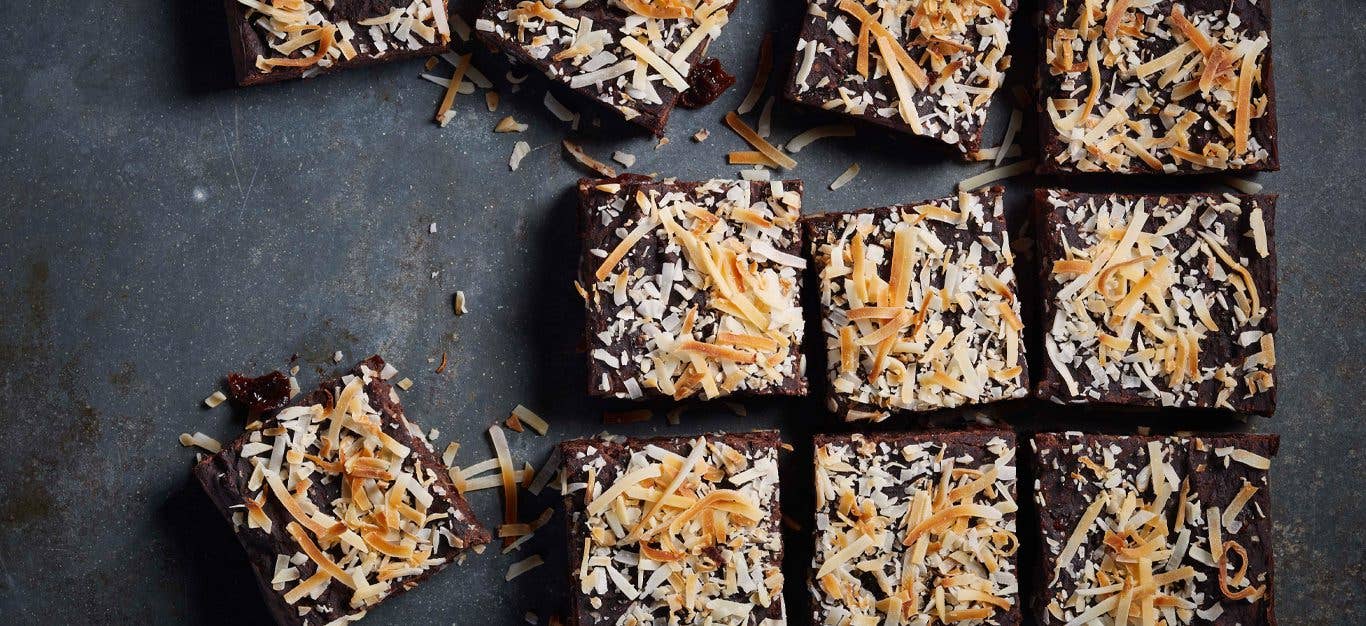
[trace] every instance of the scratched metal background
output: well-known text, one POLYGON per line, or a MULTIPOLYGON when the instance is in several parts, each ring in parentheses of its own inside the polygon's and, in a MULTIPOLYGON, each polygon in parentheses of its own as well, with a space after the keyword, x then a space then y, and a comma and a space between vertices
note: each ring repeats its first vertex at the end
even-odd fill
MULTIPOLYGON (((481 53, 478 62, 503 90, 504 106, 489 114, 480 98, 461 96, 449 129, 429 123, 440 89, 417 79, 421 61, 254 89, 232 88, 222 11, 214 1, 104 2, 0 2, 0 112, 0 432, 9 443, 0 458, 0 614, 4 623, 262 623, 268 618, 231 532, 187 475, 194 454, 176 444, 179 432, 201 430, 226 442, 241 429, 241 415, 199 404, 229 370, 260 372, 298 362, 307 387, 341 350, 349 362, 379 351, 418 384, 404 396, 411 418, 465 444, 458 461, 467 464, 491 456, 484 429, 520 401, 551 419, 552 437, 512 436, 513 454, 538 466, 558 438, 599 433, 603 406, 585 399, 578 331, 581 315, 570 281, 577 248, 570 185, 582 173, 560 156, 559 139, 573 135, 603 159, 619 148, 640 157, 634 170, 691 178, 735 175, 721 155, 742 145, 719 121, 747 90, 761 33, 777 30, 777 58, 787 62, 800 3, 748 0, 712 52, 738 73, 740 84, 706 110, 675 112, 668 147, 610 121, 573 134, 540 105, 543 84, 534 79, 513 95, 498 60, 481 53), (493 122, 509 113, 532 125, 525 135, 493 135, 493 122), (506 163, 517 138, 536 147, 516 173, 506 163), (448 300, 457 288, 469 294, 469 315, 453 317, 448 300), (432 363, 445 351, 452 367, 438 376, 432 363), (713 133, 703 145, 688 138, 701 127, 713 133)), ((1079 413, 1025 403, 991 410, 1023 430, 1069 425, 1129 431, 1136 427, 1278 431, 1284 441, 1273 471, 1279 612, 1285 624, 1366 624, 1362 482, 1363 212, 1363 17, 1334 1, 1277 2, 1276 51, 1283 172, 1258 177, 1280 200, 1280 408, 1275 418, 1242 423, 1207 416, 1079 413)), ((809 211, 842 210, 941 195, 982 165, 961 165, 923 144, 863 127, 860 138, 820 142, 799 154, 809 211), (855 160, 864 168, 854 184, 832 193, 826 185, 855 160)), ((563 606, 564 562, 558 521, 522 551, 544 554, 549 564, 507 585, 500 578, 513 558, 486 553, 373 612, 369 623, 518 624, 528 610, 545 619, 563 606)), ((695 407, 676 428, 661 419, 614 429, 630 435, 779 426, 798 451, 787 455, 783 504, 797 521, 809 520, 809 434, 838 428, 815 400, 749 402, 746 418, 721 405, 695 407)), ((789 608, 800 616, 808 538, 789 534, 789 608)), ((1170 189, 1219 188, 1214 181, 1089 181, 1086 188, 1170 189)), ((825 118, 779 104, 774 137, 781 140, 825 118)), ((497 521, 498 496, 490 490, 471 498, 485 521, 497 521)), ((1018 68, 1028 66, 1031 45, 1014 45, 1018 68)), ((1045 180, 1012 181, 1018 217, 1019 192, 1045 180)), ((1002 113, 985 144, 999 142, 1002 113)))

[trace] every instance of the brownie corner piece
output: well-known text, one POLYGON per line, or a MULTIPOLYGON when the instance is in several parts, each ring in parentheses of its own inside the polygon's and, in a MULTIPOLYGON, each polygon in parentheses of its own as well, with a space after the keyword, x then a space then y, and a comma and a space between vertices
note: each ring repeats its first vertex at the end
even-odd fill
POLYGON ((811 0, 802 23, 785 96, 794 102, 836 112, 905 133, 926 137, 957 148, 963 158, 970 158, 979 150, 992 95, 1003 81, 1010 59, 1006 53, 1009 29, 1019 0, 997 0, 964 6, 958 3, 909 3, 896 0, 877 0, 873 4, 851 0, 811 0))
POLYGON ((238 85, 246 86, 312 76, 345 68, 441 53, 449 47, 451 40, 450 8, 447 0, 421 0, 404 4, 395 0, 299 0, 293 3, 258 2, 254 0, 224 0, 229 28, 229 39, 238 85))
POLYGON ((580 233, 584 241, 579 276, 586 308, 586 340, 590 394, 597 396, 629 399, 729 395, 804 395, 807 389, 804 358, 800 351, 804 330, 800 294, 804 264, 800 226, 801 181, 710 180, 697 182, 661 181, 632 176, 580 182, 580 233))
POLYGON ((565 497, 570 576, 570 623, 580 626, 607 626, 626 623, 759 624, 786 622, 783 604, 781 513, 779 505, 778 432, 771 431, 644 439, 583 439, 564 442, 559 446, 567 487, 565 497))
POLYGON ((816 536, 810 587, 814 624, 887 623, 915 623, 914 617, 939 605, 939 622, 1012 626, 1022 623, 1018 581, 1016 502, 1017 478, 1015 436, 1008 430, 983 429, 958 431, 894 432, 816 436, 815 445, 816 536))
POLYGON ((919 412, 1026 397, 1028 388, 1020 307, 1003 209, 1003 188, 995 187, 938 199, 846 213, 834 213, 803 218, 818 281, 821 329, 827 347, 828 402, 831 410, 849 420, 883 421, 896 412, 919 412))
POLYGON ((553 81, 615 112, 621 118, 662 135, 671 111, 701 72, 694 72, 711 40, 718 36, 737 2, 691 3, 593 0, 589 2, 542 3, 519 0, 486 0, 475 24, 476 35, 493 49, 522 64, 534 67, 553 81))
POLYGON ((1181 437, 1093 435, 1072 432, 1035 434, 1032 441, 1035 493, 1041 533, 1037 596, 1034 603, 1040 625, 1086 623, 1127 610, 1134 624, 1157 617, 1167 624, 1274 625, 1274 570, 1269 469, 1279 443, 1274 435, 1237 434, 1181 437))
POLYGON ((1234 0, 1222 3, 1188 0, 1163 0, 1145 3, 1100 3, 1045 0, 1041 31, 1042 49, 1038 66, 1040 143, 1039 173, 1107 172, 1133 174, 1185 174, 1215 171, 1262 171, 1279 169, 1277 120, 1271 56, 1271 0, 1234 0))
POLYGON ((449 468, 405 416, 397 395, 386 379, 393 373, 379 356, 371 356, 341 378, 325 382, 290 405, 253 424, 241 437, 195 466, 194 474, 212 501, 228 521, 247 555, 272 614, 279 624, 310 626, 357 619, 369 609, 397 594, 411 589, 461 557, 464 552, 491 540, 449 477, 449 468))
POLYGON ((1275 406, 1276 272, 1274 238, 1275 195, 1198 194, 1148 195, 1087 194, 1051 189, 1036 195, 1046 358, 1035 395, 1062 404, 1131 405, 1217 409, 1271 415, 1275 406))

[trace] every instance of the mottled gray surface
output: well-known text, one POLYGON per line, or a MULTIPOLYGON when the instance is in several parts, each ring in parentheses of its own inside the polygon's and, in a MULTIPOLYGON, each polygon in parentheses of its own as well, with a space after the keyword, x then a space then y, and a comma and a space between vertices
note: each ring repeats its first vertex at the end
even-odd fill
MULTIPOLYGON (((456 120, 444 130, 429 123, 440 89, 416 79, 421 61, 251 90, 231 88, 221 11, 214 2, 0 2, 0 35, 9 51, 0 63, 0 180, 4 211, 0 236, 0 424, 12 447, 0 459, 0 611, 6 623, 261 623, 266 617, 241 551, 187 473, 194 455, 175 442, 179 432, 201 430, 226 442, 241 430, 241 415, 199 404, 229 370, 259 372, 285 366, 296 352, 306 387, 343 350, 347 363, 378 351, 418 384, 404 396, 411 418, 465 444, 458 462, 472 463, 492 455, 483 430, 520 401, 551 419, 552 436, 513 435, 513 454, 538 466, 556 439, 600 432, 603 406, 585 400, 576 331, 581 315, 570 281, 576 251, 570 186, 581 172, 562 158, 557 141, 569 131, 540 106, 542 85, 533 79, 505 101, 495 115, 476 97, 459 97, 456 120), (510 112, 533 127, 523 136, 491 134, 494 121, 510 112), (537 147, 516 173, 505 164, 517 138, 537 147), (470 315, 453 317, 448 299, 457 288, 469 294, 470 315), (444 350, 452 361, 444 375, 431 371, 444 350)), ((1284 171, 1257 178, 1281 197, 1277 243, 1280 253, 1279 412, 1249 426, 1284 436, 1273 472, 1280 615, 1284 624, 1364 623, 1362 458, 1363 212, 1363 19, 1354 2, 1279 2, 1275 43, 1284 171)), ((744 96, 761 32, 794 26, 798 3, 743 0, 743 9, 713 51, 740 74, 740 85, 707 110, 674 114, 667 148, 614 124, 577 135, 601 158, 620 148, 641 157, 635 170, 692 178, 734 175, 721 155, 742 145, 718 120, 744 96), (713 132, 704 145, 687 138, 701 127, 713 132)), ((807 212, 884 204, 945 194, 955 181, 984 167, 956 164, 926 145, 864 128, 859 139, 821 142, 802 151, 796 175, 808 180, 807 212), (856 159, 864 168, 856 183, 835 193, 824 186, 856 159)), ((562 606, 563 558, 558 525, 522 551, 544 553, 550 564, 508 585, 500 577, 513 558, 487 553, 372 613, 370 623, 517 623, 528 609, 545 617, 562 606)), ((737 419, 726 406, 699 406, 677 428, 655 421, 614 429, 630 435, 778 425, 795 445, 784 503, 798 521, 807 520, 809 433, 837 428, 813 400, 748 402, 749 418, 737 419)), ((1024 403, 996 411, 1026 430, 1075 423, 1122 431, 1155 420, 1150 415, 1078 415, 1024 403)), ((780 141, 823 118, 779 104, 775 134, 780 141)), ((790 534, 789 604, 800 606, 804 535, 790 534)), ((1168 428, 1229 428, 1234 423, 1197 416, 1162 418, 1168 428)), ((471 498, 486 522, 501 510, 494 491, 471 498)), ((1168 189, 1217 186, 1205 181, 1159 184, 1168 189)), ((479 66, 499 77, 503 67, 483 54, 479 66)), ((790 57, 790 37, 779 36, 778 59, 790 57)), ((1000 116, 985 143, 999 142, 1000 116)), ((1040 181, 1020 179, 1017 192, 1040 181)))

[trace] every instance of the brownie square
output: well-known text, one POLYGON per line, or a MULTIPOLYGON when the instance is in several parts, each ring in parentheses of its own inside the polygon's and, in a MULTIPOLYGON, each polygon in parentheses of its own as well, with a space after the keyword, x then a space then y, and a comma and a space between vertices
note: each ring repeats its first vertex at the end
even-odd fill
POLYGON ((960 623, 1011 626, 1021 624, 1017 568, 1015 436, 1008 430, 971 430, 817 436, 815 440, 816 534, 810 586, 815 624, 939 624, 960 623))
POLYGON ((224 0, 229 27, 229 39, 238 83, 244 86, 312 76, 344 68, 441 53, 449 47, 451 36, 449 0, 418 0, 412 3, 395 0, 293 0, 286 2, 243 0, 224 0))
POLYGON ((967 158, 979 149, 992 95, 1002 84, 1011 58, 1005 54, 1012 16, 1018 6, 1018 0, 995 0, 975 4, 922 2, 911 3, 900 0, 812 0, 803 21, 785 94, 793 101, 871 122, 894 130, 930 138, 955 147, 967 158), (890 63, 883 50, 892 56, 890 63))
POLYGON ((1026 397, 1028 386, 1015 277, 1003 213, 1001 186, 949 197, 887 207, 803 218, 819 282, 822 329, 827 344, 830 409, 848 420, 882 421, 897 411, 924 411, 1026 397))
POLYGON ((1279 169, 1271 48, 1271 0, 1162 0, 1146 3, 1045 0, 1042 20, 1039 80, 1040 173, 1102 172, 1187 174, 1214 171, 1258 171, 1279 169))
POLYGON ((1042 535, 1038 593, 1035 604, 1039 625, 1089 623, 1098 617, 1108 623, 1128 605, 1128 623, 1143 624, 1145 614, 1171 625, 1198 624, 1253 626, 1275 624, 1273 564, 1268 469, 1280 443, 1275 435, 1234 434, 1204 437, 1133 437, 1066 433, 1040 433, 1032 441, 1039 521, 1042 535))
POLYGON ((1274 334, 1277 328, 1274 235, 1275 196, 1218 194, 1130 195, 1083 194, 1060 190, 1039 190, 1035 197, 1041 262, 1046 358, 1037 396, 1060 403, 1215 408, 1270 415, 1275 407, 1275 363, 1274 334))
POLYGON ((392 371, 379 356, 371 356, 340 379, 328 381, 282 410, 248 427, 246 434, 195 466, 193 473, 232 527, 247 554, 271 612, 279 624, 304 626, 353 621, 393 595, 410 590, 460 557, 465 550, 489 542, 489 534, 476 520, 436 452, 404 415, 399 399, 386 379, 392 371))
POLYGON ((680 94, 695 80, 693 69, 702 58, 711 40, 718 36, 736 2, 719 0, 704 2, 590 0, 580 3, 545 3, 516 0, 486 0, 475 26, 476 35, 491 48, 506 55, 512 60, 535 68, 551 79, 615 112, 618 116, 661 135, 680 94))
POLYGON ((805 363, 800 350, 804 327, 800 300, 801 276, 806 263, 801 257, 800 215, 802 188, 801 181, 750 181, 654 182, 643 176, 626 175, 613 179, 579 181, 583 253, 579 274, 587 309, 586 326, 590 394, 597 396, 634 399, 663 396, 679 399, 700 394, 708 399, 731 394, 766 395, 805 395, 805 363))
POLYGON ((582 626, 607 626, 621 624, 762 624, 786 622, 782 598, 783 585, 777 453, 780 440, 777 431, 646 439, 578 439, 559 444, 564 466, 571 595, 570 624, 582 626))

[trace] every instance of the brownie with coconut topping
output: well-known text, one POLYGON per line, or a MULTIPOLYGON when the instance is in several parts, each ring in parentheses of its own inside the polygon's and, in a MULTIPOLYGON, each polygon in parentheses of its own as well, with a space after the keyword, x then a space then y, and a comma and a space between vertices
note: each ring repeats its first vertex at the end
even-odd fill
POLYGON ((801 181, 747 181, 655 182, 644 176, 626 175, 611 179, 584 179, 578 184, 583 251, 578 283, 587 306, 586 327, 590 393, 596 396, 635 399, 658 396, 679 399, 699 395, 709 399, 732 394, 761 395, 803 395, 807 389, 801 345, 804 327, 799 294, 804 266, 799 225, 802 191, 801 181))
POLYGON ((1061 403, 1213 408, 1270 415, 1275 405, 1276 276, 1274 242, 1275 196, 1218 194, 1158 195, 1083 194, 1060 190, 1039 190, 1035 199, 1042 277, 1045 368, 1037 389, 1038 397, 1061 403))
POLYGON ((1020 309, 1002 205, 1003 188, 995 187, 948 197, 887 207, 803 218, 819 284, 822 331, 827 345, 830 409, 850 420, 882 421, 897 411, 925 411, 1025 397, 1028 389, 1020 309))
POLYGON ((706 624, 763 625, 787 622, 782 597, 783 586, 777 449, 781 442, 776 430, 742 433, 647 439, 582 439, 563 442, 558 449, 564 465, 571 594, 570 623, 579 626, 607 626, 621 624, 706 624))
POLYGON ((955 146, 965 158, 973 158, 980 146, 991 97, 1002 84, 1011 59, 1006 52, 1012 16, 1018 6, 1017 0, 895 0, 811 0, 803 21, 786 93, 788 99, 955 146))
POLYGON ((1091 0, 1046 0, 1044 7, 1039 77, 1040 173, 1104 172, 1185 174, 1213 171, 1254 171, 1279 169, 1271 48, 1271 0, 1162 0, 1143 2, 1091 0))
POLYGON ((1042 542, 1035 607, 1040 625, 1115 623, 1116 615, 1133 624, 1274 626, 1274 577, 1269 469, 1279 443, 1275 435, 1238 434, 1182 437, 1092 435, 1077 433, 1040 433, 1032 441, 1036 499, 1042 542))
POLYGON ((388 0, 288 0, 281 1, 224 0, 229 26, 229 41, 238 83, 244 86, 312 76, 329 71, 445 52, 451 42, 451 20, 449 0, 415 0, 411 2, 388 0))
POLYGON ((389 380, 395 370, 373 355, 341 378, 324 383, 285 408, 249 425, 246 434, 195 466, 193 474, 233 528, 251 563, 269 608, 279 625, 311 626, 355 621, 380 602, 414 587, 491 538, 456 489, 441 458, 407 418, 389 380))
POLYGON ((1017 568, 1015 436, 1009 430, 982 430, 816 436, 815 441, 816 535, 810 587, 815 624, 825 626, 849 624, 986 624, 1012 626, 1021 623, 1017 568))
POLYGON ((735 0, 592 0, 568 2, 549 0, 487 0, 474 27, 478 37, 494 50, 502 52, 514 61, 536 68, 552 80, 614 111, 618 116, 661 135, 680 94, 695 82, 694 71, 710 42, 719 35, 736 4, 735 0))

